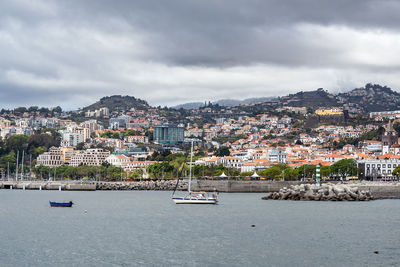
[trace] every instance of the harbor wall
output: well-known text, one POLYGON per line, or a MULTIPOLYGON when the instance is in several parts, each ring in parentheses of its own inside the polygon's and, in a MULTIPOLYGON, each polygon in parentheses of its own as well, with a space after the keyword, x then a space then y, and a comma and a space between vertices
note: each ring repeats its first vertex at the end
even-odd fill
MULTIPOLYGON (((155 181, 147 180, 145 181, 123 182, 93 182, 67 181, 56 181, 52 182, 44 181, 0 181, 0 189, 41 190, 55 190, 70 191, 85 191, 108 190, 160 190, 169 191, 174 190, 176 184, 176 180, 159 180, 155 181)), ((192 191, 212 191, 216 190, 220 192, 235 193, 267 193, 276 192, 285 187, 287 188, 293 185, 299 185, 305 183, 298 181, 252 181, 230 180, 195 180, 192 181, 191 187, 192 191)), ((348 183, 349 185, 356 186, 361 190, 369 190, 376 199, 389 198, 400 198, 400 183, 396 182, 360 182, 356 182, 348 183)), ((177 190, 183 191, 188 189, 188 181, 180 181, 177 190)), ((305 182, 310 184, 313 182, 305 182)))
POLYGON ((296 181, 253 181, 231 180, 193 180, 192 183, 192 191, 212 191, 216 190, 220 192, 244 192, 265 193, 274 192, 278 191, 284 187, 288 187, 292 185, 298 185, 306 182, 296 181))

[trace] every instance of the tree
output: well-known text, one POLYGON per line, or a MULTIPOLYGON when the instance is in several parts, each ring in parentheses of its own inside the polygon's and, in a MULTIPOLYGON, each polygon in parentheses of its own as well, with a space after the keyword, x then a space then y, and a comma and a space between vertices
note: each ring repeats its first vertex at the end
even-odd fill
POLYGON ((130 129, 128 129, 124 132, 124 136, 136 136, 141 135, 140 132, 130 129))
POLYGON ((59 106, 58 106, 54 108, 53 107, 52 111, 57 113, 61 113, 62 112, 62 108, 59 106))
POLYGON ((321 166, 320 173, 322 178, 323 177, 330 177, 331 173, 330 166, 321 166))
POLYGON ((313 178, 316 173, 316 166, 314 165, 302 165, 302 166, 298 168, 298 177, 299 179, 308 178, 313 178))
POLYGON ((21 113, 21 114, 28 111, 25 107, 19 107, 15 109, 14 112, 17 113, 21 113))
POLYGON ((28 112, 31 112, 29 113, 34 112, 35 112, 39 110, 38 106, 32 106, 28 108, 28 112))
POLYGON ((303 142, 299 139, 298 139, 295 144, 298 145, 303 145, 303 142))
POLYGON ((400 175, 400 165, 394 169, 392 173, 392 175, 397 177, 397 180, 400 175))
POLYGON ((230 152, 228 147, 224 146, 222 146, 213 154, 216 156, 221 157, 226 156, 230 156, 230 152))
POLYGON ((83 150, 85 146, 85 143, 83 142, 81 142, 77 144, 76 149, 79 150, 83 150))
POLYGON ((296 180, 298 177, 298 169, 291 168, 288 168, 284 169, 284 176, 285 180, 296 180))
POLYGON ((353 159, 343 159, 333 164, 330 169, 331 169, 331 173, 335 175, 340 177, 353 176, 358 174, 357 162, 353 159))
POLYGON ((248 177, 253 175, 253 172, 249 171, 251 172, 241 172, 240 175, 242 177, 248 177))
POLYGON ((257 173, 260 175, 267 178, 268 179, 278 179, 282 177, 282 171, 280 167, 276 165, 266 169, 259 172, 257 173))

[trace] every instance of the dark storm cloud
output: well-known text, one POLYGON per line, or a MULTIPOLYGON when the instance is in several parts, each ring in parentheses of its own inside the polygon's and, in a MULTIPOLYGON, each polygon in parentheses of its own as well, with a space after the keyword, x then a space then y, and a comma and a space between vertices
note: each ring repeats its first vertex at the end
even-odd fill
MULTIPOLYGON (((400 3, 396 1, 347 1, 342 0, 336 1, 283 1, 279 0, 265 1, 182 1, 115 1, 111 4, 107 1, 85 1, 84 7, 76 2, 70 2, 68 7, 73 9, 80 5, 79 18, 89 14, 90 19, 106 28, 105 18, 120 18, 139 31, 143 31, 148 38, 146 43, 153 51, 151 58, 175 64, 194 65, 210 65, 225 66, 258 63, 295 64, 293 65, 322 64, 327 60, 319 60, 318 55, 327 55, 334 60, 341 51, 333 51, 322 44, 318 46, 310 44, 309 36, 305 36, 298 27, 302 24, 323 25, 335 25, 353 27, 363 30, 384 28, 397 31, 400 26, 400 17, 397 13, 400 9, 400 3)), ((341 63, 339 58, 337 63, 341 63)))
POLYGON ((319 0, 289 1, 267 0, 191 1, 187 0, 153 1, 112 1, 102 0, 80 1, 14 0, 0 4, 0 104, 7 106, 32 105, 61 105, 65 107, 78 107, 92 102, 103 95, 118 94, 129 94, 143 98, 154 104, 174 104, 178 101, 211 100, 217 98, 245 98, 255 96, 279 95, 299 89, 314 89, 320 87, 335 89, 360 85, 370 81, 399 86, 399 52, 400 3, 396 1, 369 1, 319 0))

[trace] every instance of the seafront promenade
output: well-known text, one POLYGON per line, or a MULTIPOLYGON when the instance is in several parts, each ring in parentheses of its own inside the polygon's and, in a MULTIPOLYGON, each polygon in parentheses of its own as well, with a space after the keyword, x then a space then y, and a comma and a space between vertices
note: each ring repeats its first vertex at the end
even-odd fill
MULTIPOLYGON (((121 182, 102 182, 58 181, 0 181, 0 189, 39 190, 81 191, 112 190, 158 190, 169 191, 174 190, 176 184, 176 180, 149 180, 145 181, 121 182)), ((299 181, 251 181, 229 180, 194 180, 191 187, 193 191, 212 191, 216 190, 220 192, 233 193, 267 193, 276 192, 285 187, 289 187, 292 185, 298 185, 306 183, 299 181)), ((376 199, 389 198, 400 198, 400 182, 376 182, 358 181, 346 183, 356 186, 361 190, 369 190, 376 199)), ((187 181, 181 180, 178 185, 177 190, 187 190, 187 181)))

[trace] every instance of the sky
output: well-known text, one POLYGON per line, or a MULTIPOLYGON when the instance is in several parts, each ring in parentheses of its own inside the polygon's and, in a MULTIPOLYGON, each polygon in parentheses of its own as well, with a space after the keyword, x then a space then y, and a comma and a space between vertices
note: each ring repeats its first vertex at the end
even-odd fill
POLYGON ((388 0, 206 0, 140 0, 70 0, 66 1, 28 0, 0 1, 0 108, 9 108, 32 105, 51 107, 59 105, 64 109, 76 109, 93 103, 103 96, 116 95, 130 95, 146 100, 152 105, 172 106, 181 103, 198 101, 202 102, 228 98, 239 99, 254 97, 280 96, 301 91, 314 90, 321 87, 333 93, 361 87, 370 82, 388 86, 397 91, 400 85, 400 1, 388 0))

